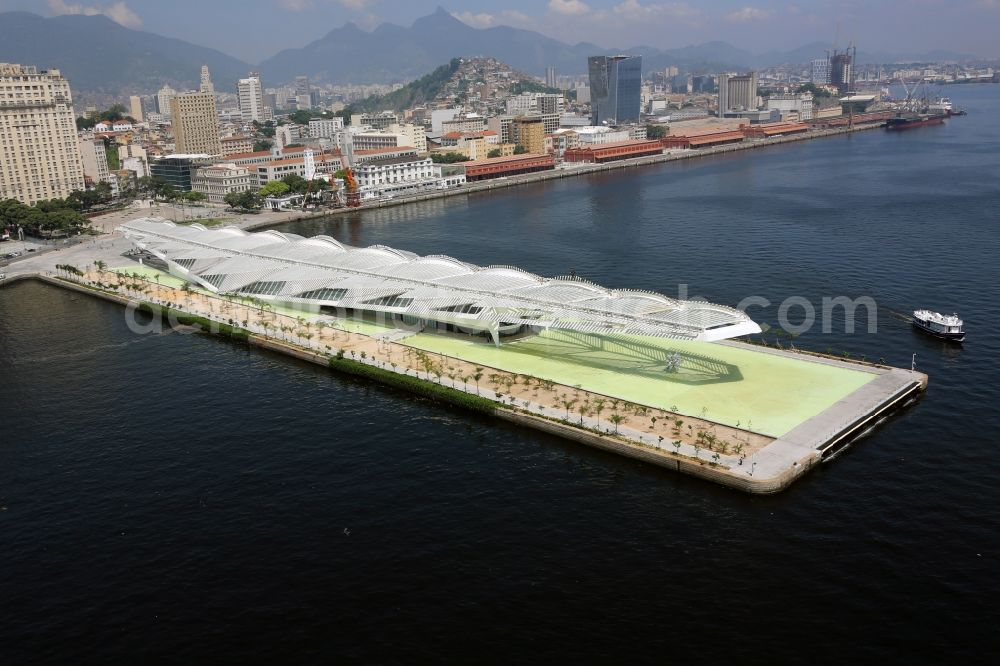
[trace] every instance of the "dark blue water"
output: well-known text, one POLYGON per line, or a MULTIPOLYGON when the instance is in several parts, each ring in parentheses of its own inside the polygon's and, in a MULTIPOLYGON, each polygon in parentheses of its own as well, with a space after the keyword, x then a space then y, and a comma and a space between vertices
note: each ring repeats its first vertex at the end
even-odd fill
MULTIPOLYGON (((442 201, 284 228, 304 234, 326 233, 357 245, 382 243, 422 253, 444 253, 479 263, 511 263, 545 274, 576 273, 608 285, 673 291, 686 282, 691 293, 732 305, 753 294, 778 303, 787 297, 870 296, 878 303, 878 333, 845 334, 839 315, 830 334, 810 330, 796 344, 908 365, 912 352, 932 380, 926 398, 844 455, 778 497, 756 498, 439 406, 225 341, 198 335, 133 336, 119 308, 31 283, 0 290, 0 657, 3 663, 80 662, 581 661, 955 663, 985 662, 994 648, 1000 535, 998 368, 997 205, 1000 201, 1000 87, 969 87, 947 90, 971 114, 942 126, 891 135, 883 131, 442 201), (914 334, 898 314, 920 306, 961 312, 971 333, 963 348, 950 347, 914 334)), ((750 311, 763 322, 776 320, 773 306, 750 311)))

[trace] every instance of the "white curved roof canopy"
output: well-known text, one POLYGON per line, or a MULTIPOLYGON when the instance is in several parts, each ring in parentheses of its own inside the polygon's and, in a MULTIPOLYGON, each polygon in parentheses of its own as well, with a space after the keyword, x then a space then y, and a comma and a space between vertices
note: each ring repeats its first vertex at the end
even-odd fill
POLYGON ((502 323, 591 332, 643 335, 668 338, 710 341, 757 333, 762 329, 740 310, 700 301, 682 301, 646 291, 611 290, 577 278, 544 278, 510 266, 479 267, 444 255, 424 256, 383 246, 352 248, 324 235, 310 238, 274 231, 248 233, 234 227, 206 229, 200 225, 182 226, 157 218, 141 218, 122 225, 119 229, 137 246, 166 261, 174 272, 213 291, 312 303, 463 323, 484 328, 502 323))

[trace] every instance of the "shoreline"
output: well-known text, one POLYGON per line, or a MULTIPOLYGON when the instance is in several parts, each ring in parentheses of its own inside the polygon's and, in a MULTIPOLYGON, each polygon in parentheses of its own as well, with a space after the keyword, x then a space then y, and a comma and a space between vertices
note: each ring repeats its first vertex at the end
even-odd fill
POLYGON ((546 181, 612 171, 759 149, 790 143, 841 136, 884 127, 884 121, 849 127, 831 129, 811 130, 804 133, 768 139, 747 139, 740 143, 701 149, 685 149, 663 154, 596 164, 587 163, 581 166, 476 182, 445 190, 427 192, 407 197, 382 201, 355 208, 344 207, 312 212, 303 211, 299 214, 282 220, 256 220, 246 216, 235 225, 247 231, 328 217, 362 213, 366 211, 405 205, 418 202, 493 191, 546 181))
MULTIPOLYGON (((400 369, 375 357, 345 358, 341 349, 335 356, 327 345, 327 353, 285 340, 252 331, 254 323, 236 321, 227 326, 220 315, 183 309, 174 302, 162 305, 70 280, 40 273, 30 273, 8 277, 3 286, 30 279, 122 305, 178 316, 181 324, 193 325, 210 334, 224 336, 336 371, 497 418, 599 449, 709 481, 751 494, 774 494, 784 490, 824 460, 832 459, 898 410, 911 404, 927 387, 927 375, 883 366, 866 369, 879 377, 830 408, 753 451, 750 464, 744 466, 742 457, 714 455, 715 463, 701 458, 696 444, 693 457, 687 453, 692 446, 675 442, 676 451, 669 451, 662 435, 657 443, 653 435, 627 427, 605 432, 588 417, 588 426, 563 417, 562 411, 524 400, 519 408, 512 396, 477 387, 474 394, 466 383, 464 389, 444 385, 442 376, 410 368, 400 369)), ((810 352, 820 362, 855 368, 862 365, 810 352)), ((768 349, 762 351, 744 343, 729 341, 733 345, 751 347, 762 353, 790 355, 794 352, 768 349)), ((366 334, 350 333, 377 343, 378 339, 366 334)), ((717 423, 704 427, 714 431, 717 423)), ((250 305, 242 305, 249 313, 250 305)))

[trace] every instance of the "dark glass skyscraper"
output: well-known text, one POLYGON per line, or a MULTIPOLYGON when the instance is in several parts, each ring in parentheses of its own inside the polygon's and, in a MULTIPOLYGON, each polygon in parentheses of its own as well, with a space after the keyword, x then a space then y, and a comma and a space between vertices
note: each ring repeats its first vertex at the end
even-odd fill
POLYGON ((641 94, 641 72, 642 56, 593 56, 588 58, 588 63, 592 112, 591 125, 614 124, 639 121, 640 116, 641 94))

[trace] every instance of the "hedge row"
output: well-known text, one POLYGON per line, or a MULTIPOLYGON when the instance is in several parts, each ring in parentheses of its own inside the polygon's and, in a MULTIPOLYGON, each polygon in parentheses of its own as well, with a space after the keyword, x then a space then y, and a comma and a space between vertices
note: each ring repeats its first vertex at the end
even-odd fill
POLYGON ((445 402, 477 412, 491 414, 495 412, 497 405, 489 399, 471 394, 415 377, 401 374, 349 359, 333 357, 328 362, 332 369, 355 376, 374 380, 384 384, 411 392, 424 397, 445 402))
POLYGON ((138 305, 139 310, 163 317, 171 316, 177 323, 186 325, 197 326, 205 331, 214 331, 222 335, 239 340, 246 341, 250 335, 247 330, 186 313, 163 306, 143 302, 138 305))

